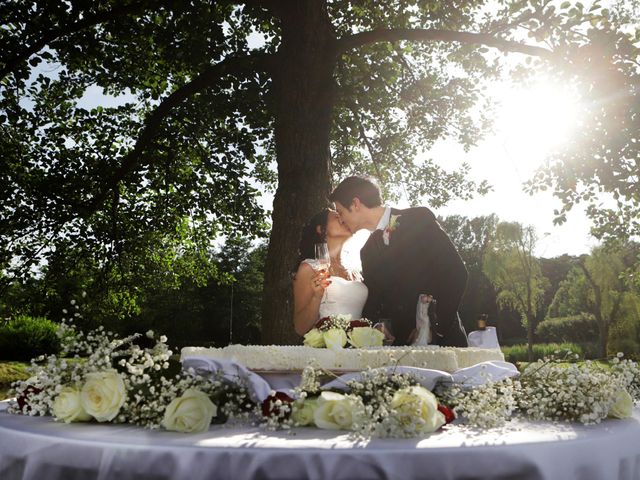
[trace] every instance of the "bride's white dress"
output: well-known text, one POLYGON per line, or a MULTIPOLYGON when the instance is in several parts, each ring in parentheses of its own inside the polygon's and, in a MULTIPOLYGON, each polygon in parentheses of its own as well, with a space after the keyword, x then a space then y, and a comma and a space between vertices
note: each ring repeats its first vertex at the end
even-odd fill
MULTIPOLYGON (((354 280, 347 280, 343 278, 332 276, 331 279, 332 283, 325 290, 319 309, 319 319, 331 315, 350 314, 354 320, 362 317, 362 310, 367 299, 368 291, 367 287, 362 281, 354 280)), ((313 260, 305 261, 313 266, 313 260)))
POLYGON ((331 315, 346 314, 350 314, 353 319, 358 319, 362 317, 362 311, 368 295, 368 290, 365 284, 360 281, 352 281, 339 277, 331 277, 332 283, 326 289, 319 308, 319 316, 322 318, 331 315))

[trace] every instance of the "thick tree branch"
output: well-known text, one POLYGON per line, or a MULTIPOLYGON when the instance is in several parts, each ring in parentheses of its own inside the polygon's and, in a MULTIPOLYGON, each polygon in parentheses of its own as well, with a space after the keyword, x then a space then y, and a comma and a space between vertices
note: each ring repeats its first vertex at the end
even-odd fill
POLYGON ((451 42, 457 42, 469 44, 480 44, 497 48, 504 51, 522 53, 547 58, 554 58, 554 53, 546 48, 528 45, 513 41, 501 39, 492 35, 484 33, 474 33, 432 29, 376 29, 369 31, 363 32, 348 36, 338 40, 338 51, 343 52, 369 44, 381 42, 393 42, 403 40, 422 42, 438 41, 451 42))
POLYGON ((171 113, 173 109, 192 96, 215 85, 225 74, 240 73, 251 71, 267 71, 271 69, 272 55, 260 53, 239 57, 229 57, 215 65, 209 67, 191 81, 172 93, 162 101, 146 120, 134 147, 122 160, 120 166, 111 177, 103 184, 102 188, 85 206, 81 207, 81 215, 85 217, 95 212, 121 180, 137 166, 144 156, 146 148, 150 146, 162 123, 171 113))
POLYGON ((602 292, 600 288, 595 281, 593 277, 586 266, 583 259, 578 262, 578 265, 582 270, 588 282, 593 290, 595 299, 594 311, 593 312, 596 319, 600 326, 604 329, 605 323, 602 314, 602 292))
POLYGON ((373 145, 367 135, 363 124, 360 118, 357 106, 354 102, 349 102, 348 106, 352 113, 358 125, 359 134, 361 139, 367 148, 368 150, 375 169, 376 171, 377 177, 382 183, 382 179, 378 156, 373 145))

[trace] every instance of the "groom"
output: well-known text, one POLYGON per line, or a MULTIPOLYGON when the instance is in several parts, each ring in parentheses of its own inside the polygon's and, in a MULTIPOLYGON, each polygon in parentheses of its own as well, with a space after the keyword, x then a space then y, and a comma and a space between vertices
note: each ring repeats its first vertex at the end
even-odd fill
POLYGON ((459 318, 457 310, 465 289, 468 274, 462 260, 448 236, 442 229, 429 209, 422 207, 400 210, 383 206, 379 187, 373 180, 365 177, 353 176, 342 181, 331 194, 330 201, 334 202, 341 221, 353 232, 365 228, 373 232, 361 251, 363 277, 370 293, 362 315, 372 320, 389 319, 396 346, 408 344, 416 325, 416 308, 420 293, 432 295, 437 301, 437 318, 432 321, 432 344, 452 346, 468 346, 466 334, 459 318))

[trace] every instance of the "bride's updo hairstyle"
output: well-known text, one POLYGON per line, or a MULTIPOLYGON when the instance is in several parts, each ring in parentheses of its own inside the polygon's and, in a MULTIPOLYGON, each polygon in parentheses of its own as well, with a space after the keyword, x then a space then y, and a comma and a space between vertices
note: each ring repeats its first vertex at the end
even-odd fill
POLYGON ((324 243, 326 240, 326 234, 329 209, 325 208, 311 218, 303 228, 299 248, 299 258, 298 265, 296 265, 296 271, 300 262, 306 259, 311 259, 315 258, 315 243, 324 243))

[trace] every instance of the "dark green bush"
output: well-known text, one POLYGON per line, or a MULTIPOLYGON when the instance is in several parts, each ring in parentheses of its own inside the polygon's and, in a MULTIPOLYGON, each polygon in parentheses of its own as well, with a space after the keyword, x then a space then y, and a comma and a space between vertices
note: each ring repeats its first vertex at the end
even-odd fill
POLYGON ((42 317, 33 317, 24 315, 15 317, 0 324, 0 359, 5 360, 28 360, 39 355, 57 353, 60 349, 60 341, 56 334, 57 326, 54 322, 42 317))
POLYGON ((539 324, 536 329, 536 335, 540 341, 549 342, 571 342, 584 343, 597 341, 599 337, 598 325, 593 315, 584 313, 577 315, 564 317, 550 318, 546 319, 539 324))
MULTIPOLYGON (((534 344, 533 349, 534 361, 552 356, 563 357, 568 350, 579 355, 583 359, 583 351, 580 345, 572 343, 551 343, 547 344, 534 344), (561 354, 557 354, 558 350, 561 354)), ((526 344, 519 344, 521 345, 503 346, 501 349, 505 357, 505 360, 512 363, 528 361, 527 346, 526 344)))

